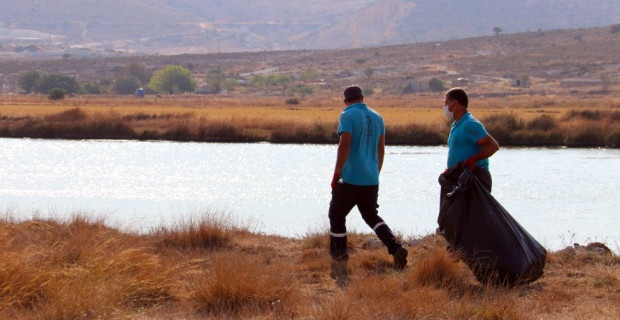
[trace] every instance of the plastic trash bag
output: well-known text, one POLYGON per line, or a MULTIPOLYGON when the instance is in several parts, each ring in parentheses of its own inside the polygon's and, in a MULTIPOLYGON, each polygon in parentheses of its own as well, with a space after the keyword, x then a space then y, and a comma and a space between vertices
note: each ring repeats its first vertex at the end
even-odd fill
POLYGON ((477 279, 482 283, 498 284, 510 286, 532 282, 542 276, 546 258, 546 251, 501 205, 489 192, 469 169, 463 169, 459 164, 438 177, 442 187, 439 216, 438 217, 439 231, 445 238, 449 244, 451 250, 456 251, 473 272, 477 279))

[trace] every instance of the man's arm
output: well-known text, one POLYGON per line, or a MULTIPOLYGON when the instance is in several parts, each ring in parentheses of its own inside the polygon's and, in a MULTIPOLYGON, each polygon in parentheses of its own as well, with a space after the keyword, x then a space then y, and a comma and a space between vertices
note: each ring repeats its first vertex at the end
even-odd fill
POLYGON ((338 147, 336 163, 335 167, 334 172, 340 174, 349 155, 351 144, 352 134, 349 132, 342 132, 340 135, 339 145, 338 147))
POLYGON ((379 139, 379 142, 377 150, 378 158, 378 165, 379 173, 381 170, 383 165, 385 150, 385 135, 381 135, 379 139))
POLYGON ((463 168, 468 166, 473 170, 477 161, 487 158, 491 156, 499 149, 499 145, 495 139, 491 135, 487 135, 476 142, 476 144, 481 146, 480 151, 476 154, 470 157, 463 162, 463 168))
POLYGON ((499 150, 499 145, 497 141, 490 135, 487 135, 481 139, 476 142, 481 148, 479 152, 474 156, 476 160, 477 161, 483 159, 488 158, 494 154, 495 152, 499 150))

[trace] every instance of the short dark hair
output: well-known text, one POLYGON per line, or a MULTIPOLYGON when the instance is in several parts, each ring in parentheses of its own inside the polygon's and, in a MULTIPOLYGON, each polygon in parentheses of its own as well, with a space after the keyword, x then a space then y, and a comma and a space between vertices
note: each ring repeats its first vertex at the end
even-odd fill
POLYGON ((359 86, 355 85, 351 85, 353 86, 348 86, 344 91, 344 99, 346 102, 350 102, 360 100, 363 98, 363 94, 362 90, 359 86))
POLYGON ((446 92, 446 98, 451 100, 455 100, 464 107, 467 108, 468 106, 468 96, 466 92, 463 88, 457 87, 451 89, 446 92))

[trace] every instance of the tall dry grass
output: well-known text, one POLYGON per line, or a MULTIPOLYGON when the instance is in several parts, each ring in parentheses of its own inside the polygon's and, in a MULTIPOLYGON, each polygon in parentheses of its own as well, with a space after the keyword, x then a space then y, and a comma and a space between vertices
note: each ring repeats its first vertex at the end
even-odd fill
MULTIPOLYGON (((63 139, 126 139, 225 142, 250 142, 265 141, 277 143, 337 143, 338 116, 344 106, 340 100, 333 97, 312 97, 292 108, 280 97, 232 97, 178 96, 159 99, 147 99, 108 97, 90 97, 55 103, 19 97, 20 101, 0 102, 0 136, 63 139)), ((543 97, 512 97, 504 99, 477 97, 470 111, 481 120, 502 146, 518 146, 620 147, 620 102, 603 98, 596 100, 563 99, 543 97)), ((393 145, 445 145, 450 126, 441 112, 441 95, 433 96, 420 95, 410 99, 399 97, 378 97, 368 103, 383 115, 386 125, 386 143, 393 145)))
POLYGON ((524 120, 513 114, 503 113, 492 115, 482 119, 488 131, 501 145, 518 146, 558 146, 581 147, 610 147, 615 148, 620 147, 620 111, 588 110, 569 110, 564 116, 559 118, 546 114, 540 115, 530 120, 524 120))
POLYGON ((249 254, 237 253, 222 253, 214 255, 211 259, 210 267, 189 275, 186 284, 190 302, 198 313, 218 316, 227 315, 242 316, 242 315, 267 313, 276 316, 287 317, 295 313, 294 310, 298 308, 299 300, 301 296, 296 284, 291 261, 265 261, 265 258, 249 254))
POLYGON ((17 314, 25 318, 64 319, 111 317, 119 310, 125 308, 145 308, 173 302, 171 270, 164 267, 161 258, 149 251, 139 238, 119 232, 104 226, 102 222, 77 217, 66 223, 38 219, 23 222, 5 223, 0 235, 3 245, 0 255, 0 309, 6 315, 17 314))
POLYGON ((64 221, 37 218, 23 221, 8 218, 0 219, 0 319, 265 319, 504 319, 574 319, 586 317, 598 319, 616 319, 620 308, 616 302, 620 296, 620 258, 572 248, 549 254, 544 276, 536 282, 514 288, 488 287, 477 282, 468 268, 445 248, 446 242, 438 235, 408 240, 409 267, 401 273, 391 268, 391 258, 384 249, 365 246, 375 235, 352 233, 350 239, 350 284, 341 288, 329 275, 328 236, 326 232, 313 232, 299 240, 252 233, 236 225, 226 216, 208 213, 181 222, 177 225, 139 234, 123 232, 108 226, 101 220, 77 216, 64 221))

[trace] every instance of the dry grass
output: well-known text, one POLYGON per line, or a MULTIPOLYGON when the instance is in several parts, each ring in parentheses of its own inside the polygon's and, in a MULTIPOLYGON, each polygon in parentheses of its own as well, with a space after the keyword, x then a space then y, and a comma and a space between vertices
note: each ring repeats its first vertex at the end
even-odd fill
MULTIPOLYGON (((317 95, 306 98, 292 108, 282 97, 213 97, 190 95, 159 98, 77 97, 58 102, 52 102, 36 96, 2 97, 0 101, 0 136, 13 137, 76 139, 94 138, 226 142, 246 142, 265 141, 281 143, 336 143, 338 139, 335 133, 339 114, 344 106, 338 97, 317 95)), ((525 146, 599 146, 620 147, 620 99, 611 97, 586 97, 514 96, 492 98, 472 97, 471 112, 484 122, 488 130, 502 145, 525 146)), ((442 95, 370 96, 367 102, 384 116, 387 131, 386 142, 392 145, 440 145, 445 143, 449 130, 449 123, 441 112, 442 95)))
POLYGON ((77 216, 67 221, 38 219, 18 221, 7 218, 0 221, 0 318, 41 319, 168 319, 172 318, 195 319, 213 318, 252 319, 375 319, 576 319, 580 318, 617 319, 620 309, 620 257, 581 250, 568 249, 549 253, 544 276, 534 283, 511 289, 481 286, 467 267, 447 251, 442 237, 430 236, 412 241, 408 268, 403 272, 394 271, 385 249, 364 249, 363 245, 372 235, 355 233, 351 235, 350 285, 339 288, 329 274, 326 233, 312 233, 299 240, 256 234, 229 223, 224 216, 208 214, 182 222, 178 226, 153 231, 142 235, 125 233, 107 226, 103 221, 77 216))

